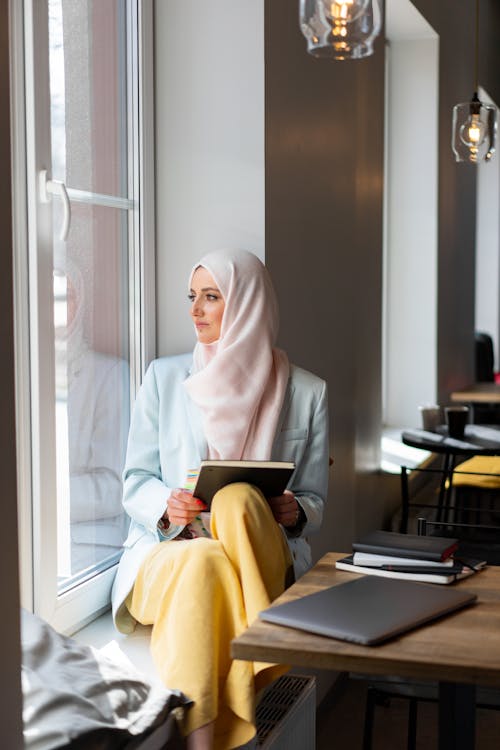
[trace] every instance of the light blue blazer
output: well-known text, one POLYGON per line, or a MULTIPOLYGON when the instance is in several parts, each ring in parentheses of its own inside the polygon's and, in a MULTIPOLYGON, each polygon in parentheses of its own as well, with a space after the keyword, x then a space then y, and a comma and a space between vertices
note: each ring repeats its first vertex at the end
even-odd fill
MULTIPOLYGON (((166 508, 167 499, 172 489, 184 486, 188 471, 197 468, 208 452, 198 409, 191 400, 182 384, 189 374, 193 358, 191 354, 157 359, 150 364, 138 393, 132 415, 124 473, 123 505, 132 520, 112 590, 113 617, 117 628, 122 632, 131 632, 136 624, 124 604, 125 600, 132 588, 140 566, 150 549, 162 539, 157 525, 166 508)), ((311 566, 311 552, 305 537, 319 529, 327 495, 329 456, 327 391, 325 382, 311 373, 292 365, 286 393, 279 419, 271 459, 295 461, 296 467, 288 488, 294 493, 303 509, 307 520, 299 535, 286 534, 294 564, 295 577, 302 575, 311 566)), ((168 533, 171 538, 180 531, 180 527, 170 526, 168 533)))

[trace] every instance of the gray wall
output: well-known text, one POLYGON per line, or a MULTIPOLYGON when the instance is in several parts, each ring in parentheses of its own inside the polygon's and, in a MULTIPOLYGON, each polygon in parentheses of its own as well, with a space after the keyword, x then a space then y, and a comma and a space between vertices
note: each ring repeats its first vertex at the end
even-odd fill
POLYGON ((450 150, 452 108, 455 104, 470 99, 473 92, 473 53, 475 10, 474 3, 456 3, 450 0, 438 3, 417 2, 418 7, 440 35, 439 139, 439 199, 438 248, 438 398, 440 403, 446 402, 451 391, 474 381, 474 319, 475 313, 474 290, 475 257, 474 253, 475 231, 475 194, 476 172, 473 165, 455 163, 450 150))
MULTIPOLYGON (((474 86, 474 47, 475 3, 457 3, 452 0, 415 0, 414 3, 435 29, 440 36, 439 139, 438 322, 438 397, 441 403, 447 402, 451 391, 474 381, 475 240, 476 205, 475 201, 476 171, 474 165, 454 163, 450 149, 452 107, 457 103, 470 100, 474 86)), ((479 82, 498 103, 500 93, 500 8, 496 0, 480 0, 480 39, 479 82)))
MULTIPOLYGON (((331 63, 307 57, 295 15, 285 0, 266 0, 266 260, 277 287, 282 311, 281 342, 296 362, 321 374, 329 383, 331 411, 333 465, 329 507, 321 535, 315 542, 315 556, 328 549, 348 549, 353 536, 387 521, 398 494, 376 470, 381 422, 381 338, 384 66, 382 42, 378 41, 374 58, 348 63, 331 63)), ((447 403, 450 391, 473 381, 475 189, 474 166, 455 163, 450 147, 453 104, 471 98, 473 86, 474 5, 445 0, 416 0, 415 5, 440 35, 438 229, 437 393, 440 403, 447 403)), ((481 3, 483 17, 480 81, 494 99, 498 88, 500 11, 492 0, 481 3)))
POLYGON ((364 60, 346 63, 317 60, 307 55, 304 41, 288 0, 267 0, 265 21, 266 49, 266 261, 277 289, 281 313, 280 342, 295 363, 313 371, 328 380, 330 400, 332 469, 329 501, 321 534, 313 540, 315 557, 330 549, 349 550, 352 537, 360 530, 381 523, 384 498, 380 492, 378 471, 381 421, 381 329, 384 70, 383 43, 378 39, 375 55, 364 60))
POLYGON ((2 699, 0 703, 0 729, 2 747, 14 750, 22 747, 20 668, 17 513, 14 370, 12 251, 12 223, 10 181, 11 170, 9 104, 9 25, 8 2, 4 0, 0 5, 0 99, 3 103, 0 121, 0 162, 3 166, 3 178, 0 183, 0 230, 2 235, 0 261, 0 343, 2 414, 0 422, 0 496, 2 500, 2 510, 0 528, 0 561, 2 600, 2 616, 0 620, 0 662, 2 666, 2 699))
POLYGON ((187 280, 190 269, 205 253, 216 248, 240 246, 252 250, 264 261, 264 81, 263 0, 213 0, 201 4, 196 0, 160 0, 155 6, 156 209, 157 263, 157 355, 169 355, 192 350, 195 337, 187 303, 187 280))

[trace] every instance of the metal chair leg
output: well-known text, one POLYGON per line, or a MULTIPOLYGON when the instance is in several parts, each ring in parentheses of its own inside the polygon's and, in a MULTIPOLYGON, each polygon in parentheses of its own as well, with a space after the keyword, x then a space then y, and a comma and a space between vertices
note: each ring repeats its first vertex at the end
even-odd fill
POLYGON ((408 750, 416 750, 417 719, 417 714, 418 702, 416 698, 410 698, 409 703, 408 730, 408 739, 407 744, 408 750))
POLYGON ((376 689, 368 685, 367 691, 364 722, 363 739, 362 750, 372 750, 372 742, 374 718, 376 699, 376 689))
POLYGON ((401 466, 401 488, 402 508, 402 512, 399 531, 401 533, 407 533, 409 512, 409 499, 408 476, 407 466, 401 466))

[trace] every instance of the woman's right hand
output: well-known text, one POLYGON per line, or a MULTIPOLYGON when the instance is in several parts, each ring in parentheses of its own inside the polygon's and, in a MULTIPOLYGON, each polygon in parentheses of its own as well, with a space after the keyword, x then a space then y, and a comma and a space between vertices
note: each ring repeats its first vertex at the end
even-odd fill
POLYGON ((181 489, 176 489, 172 491, 168 501, 168 508, 163 517, 166 520, 175 525, 184 526, 192 522, 201 511, 205 510, 207 506, 204 502, 193 496, 191 492, 181 489))

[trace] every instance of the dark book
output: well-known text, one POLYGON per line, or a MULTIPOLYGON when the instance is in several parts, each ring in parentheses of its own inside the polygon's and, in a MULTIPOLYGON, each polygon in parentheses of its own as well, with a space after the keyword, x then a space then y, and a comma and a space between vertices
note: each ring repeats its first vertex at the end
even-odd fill
POLYGON ((468 559, 464 558, 450 566, 431 566, 420 565, 404 566, 390 565, 378 567, 372 567, 353 564, 353 554, 336 561, 336 568, 350 572, 389 578, 414 581, 428 583, 449 584, 473 574, 486 566, 486 561, 477 559, 468 559))
POLYGON ((376 554, 425 560, 442 561, 451 556, 458 546, 458 539, 434 536, 423 536, 378 530, 369 533, 357 541, 353 542, 352 547, 355 552, 368 552, 376 554))
POLYGON ((229 484, 240 482, 246 482, 259 488, 266 498, 274 497, 283 494, 295 469, 295 464, 291 462, 275 461, 240 461, 206 460, 201 462, 199 473, 192 494, 206 503, 209 509, 214 495, 218 490, 229 484))

